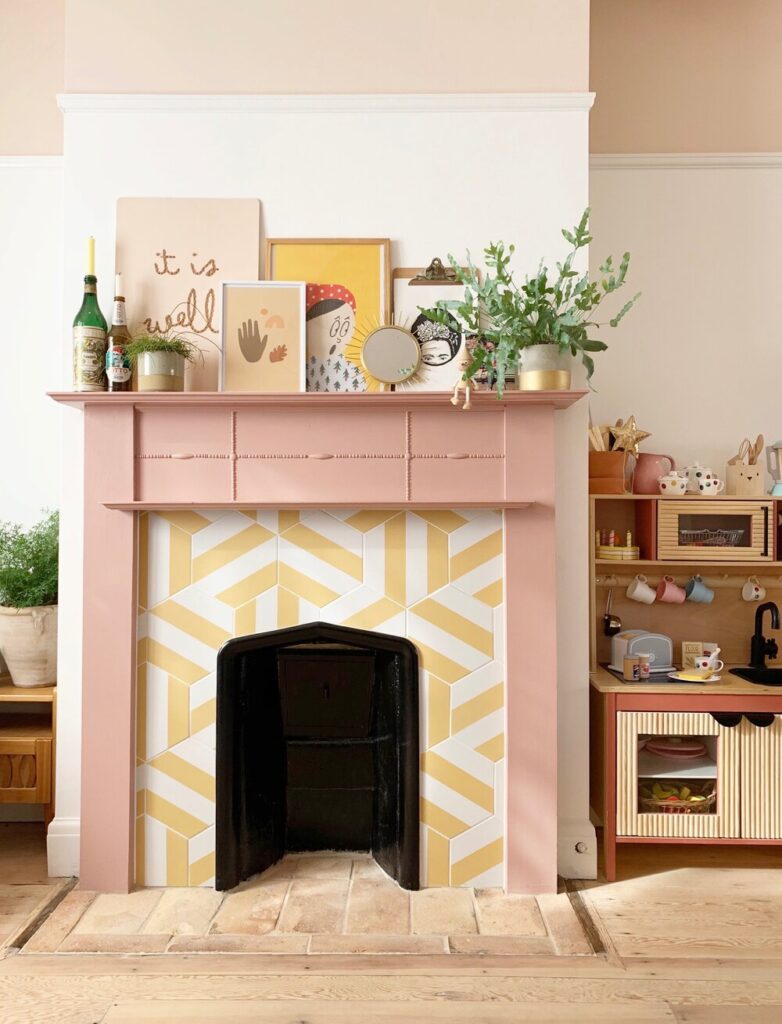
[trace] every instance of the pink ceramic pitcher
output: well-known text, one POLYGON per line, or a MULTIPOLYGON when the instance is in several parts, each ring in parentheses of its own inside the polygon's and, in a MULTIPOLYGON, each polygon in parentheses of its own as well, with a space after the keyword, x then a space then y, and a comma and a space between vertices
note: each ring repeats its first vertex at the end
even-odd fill
POLYGON ((637 457, 633 481, 633 492, 641 494, 658 494, 658 479, 676 469, 676 462, 670 455, 649 453, 640 453, 637 457))

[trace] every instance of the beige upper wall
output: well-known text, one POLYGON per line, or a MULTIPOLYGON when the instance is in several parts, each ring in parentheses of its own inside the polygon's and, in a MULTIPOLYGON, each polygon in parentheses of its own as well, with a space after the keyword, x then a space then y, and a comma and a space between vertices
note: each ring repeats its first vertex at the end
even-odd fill
POLYGON ((63 36, 64 32, 65 0, 0 0, 0 155, 27 155, 58 154, 62 152, 62 120, 54 97, 63 90, 64 74, 63 36))
POLYGON ((591 0, 591 88, 598 94, 591 116, 591 149, 593 153, 654 152, 782 152, 782 0, 591 0))
POLYGON ((589 1, 585 0, 375 0, 108 0, 67 0, 65 88, 71 92, 278 93, 352 93, 582 91, 588 88, 589 1))

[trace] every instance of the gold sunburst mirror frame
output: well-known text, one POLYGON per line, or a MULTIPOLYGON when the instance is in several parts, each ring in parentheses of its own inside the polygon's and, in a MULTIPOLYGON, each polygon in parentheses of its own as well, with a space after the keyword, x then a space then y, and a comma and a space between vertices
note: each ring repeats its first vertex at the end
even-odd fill
POLYGON ((391 317, 383 320, 368 321, 356 327, 352 338, 345 348, 345 358, 359 367, 367 382, 367 391, 372 392, 388 391, 393 387, 414 382, 421 372, 422 362, 420 345, 406 323, 398 323, 391 317))

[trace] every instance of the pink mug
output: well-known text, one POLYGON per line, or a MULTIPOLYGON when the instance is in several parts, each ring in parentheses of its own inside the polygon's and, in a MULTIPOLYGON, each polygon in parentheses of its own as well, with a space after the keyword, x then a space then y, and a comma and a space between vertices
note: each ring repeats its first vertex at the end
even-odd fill
POLYGON ((662 578, 657 587, 656 595, 658 601, 673 603, 683 603, 686 599, 686 593, 684 589, 678 586, 672 576, 668 575, 662 578))

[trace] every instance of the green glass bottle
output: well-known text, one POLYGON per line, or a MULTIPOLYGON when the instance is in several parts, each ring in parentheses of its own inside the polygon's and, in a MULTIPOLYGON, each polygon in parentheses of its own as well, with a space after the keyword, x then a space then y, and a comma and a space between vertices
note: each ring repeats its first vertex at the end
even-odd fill
POLYGON ((80 392, 106 390, 105 357, 106 351, 107 323, 99 307, 97 297, 94 252, 94 238, 90 238, 88 245, 88 272, 84 278, 84 295, 82 304, 73 322, 73 376, 74 390, 80 392))

